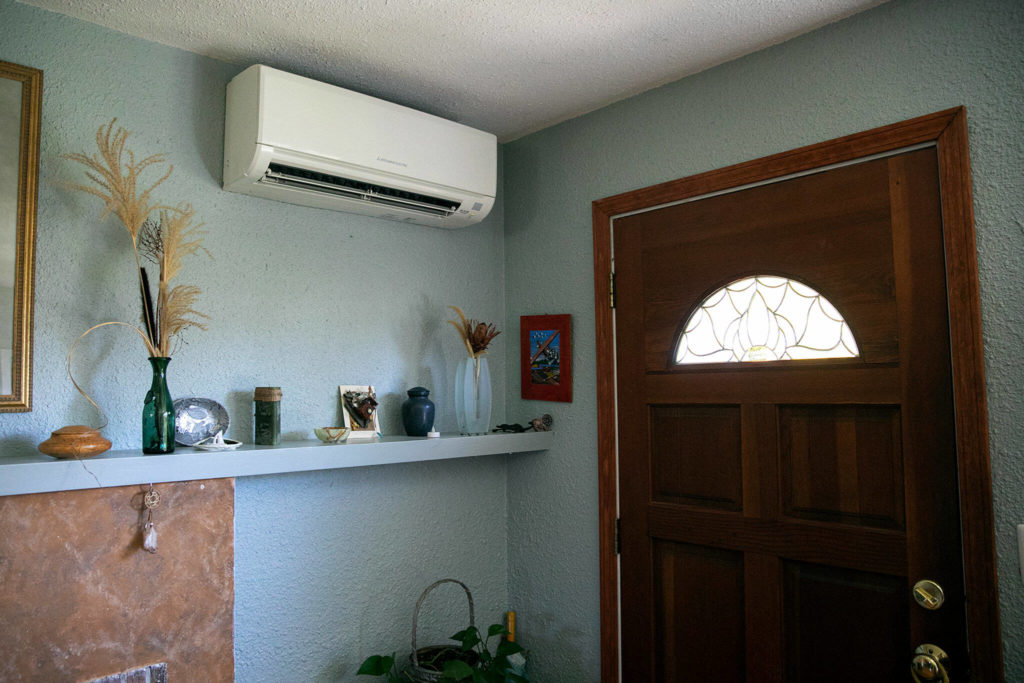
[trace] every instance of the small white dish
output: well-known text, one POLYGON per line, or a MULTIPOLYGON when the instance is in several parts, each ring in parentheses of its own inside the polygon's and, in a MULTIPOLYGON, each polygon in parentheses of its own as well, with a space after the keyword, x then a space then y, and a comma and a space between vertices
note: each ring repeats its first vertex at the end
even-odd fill
POLYGON ((242 442, 223 438, 222 433, 218 432, 218 434, 207 438, 195 444, 194 447, 199 450, 212 452, 233 450, 242 445, 242 442))
POLYGON ((224 444, 197 444, 193 447, 199 450, 214 452, 219 451, 228 451, 236 449, 242 444, 241 442, 228 439, 224 444))

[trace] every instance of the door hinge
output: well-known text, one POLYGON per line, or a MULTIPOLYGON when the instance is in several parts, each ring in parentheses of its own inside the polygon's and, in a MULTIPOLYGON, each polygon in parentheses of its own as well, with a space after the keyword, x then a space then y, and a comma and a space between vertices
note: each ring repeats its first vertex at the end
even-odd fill
POLYGON ((614 547, 614 551, 616 555, 621 555, 621 518, 617 517, 615 520, 614 533, 614 539, 613 543, 614 547))
POLYGON ((616 299, 615 278, 615 274, 612 270, 609 274, 609 298, 610 308, 613 309, 616 307, 616 299))

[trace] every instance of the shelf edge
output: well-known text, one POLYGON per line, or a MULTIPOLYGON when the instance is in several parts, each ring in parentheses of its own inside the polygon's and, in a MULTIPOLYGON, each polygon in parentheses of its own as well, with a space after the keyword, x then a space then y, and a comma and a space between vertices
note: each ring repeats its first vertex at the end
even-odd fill
POLYGON ((84 460, 56 460, 44 455, 0 458, 0 496, 204 479, 266 475, 494 455, 543 451, 549 448, 553 440, 552 432, 473 436, 445 435, 438 439, 388 436, 374 442, 328 445, 313 441, 287 442, 279 446, 244 446, 236 451, 212 453, 179 446, 175 453, 166 455, 144 455, 137 451, 114 451, 84 460))

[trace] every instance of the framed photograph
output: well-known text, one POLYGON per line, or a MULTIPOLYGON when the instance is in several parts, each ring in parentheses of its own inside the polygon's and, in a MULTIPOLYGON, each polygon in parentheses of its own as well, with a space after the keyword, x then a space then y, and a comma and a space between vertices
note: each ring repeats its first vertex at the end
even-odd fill
POLYGON ((344 426, 351 430, 347 439, 349 441, 374 438, 380 435, 380 428, 376 396, 373 387, 369 385, 339 385, 339 392, 343 410, 344 426))
POLYGON ((553 315, 520 316, 521 371, 521 395, 522 399, 572 402, 572 375, 571 316, 567 314, 553 315))

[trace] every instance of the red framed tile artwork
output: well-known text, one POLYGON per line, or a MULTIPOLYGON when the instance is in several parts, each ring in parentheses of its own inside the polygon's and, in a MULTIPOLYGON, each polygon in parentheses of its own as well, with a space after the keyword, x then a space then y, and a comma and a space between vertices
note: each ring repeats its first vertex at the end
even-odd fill
POLYGON ((572 373, 571 316, 567 314, 550 315, 520 316, 521 379, 521 395, 522 399, 572 402, 572 373))

